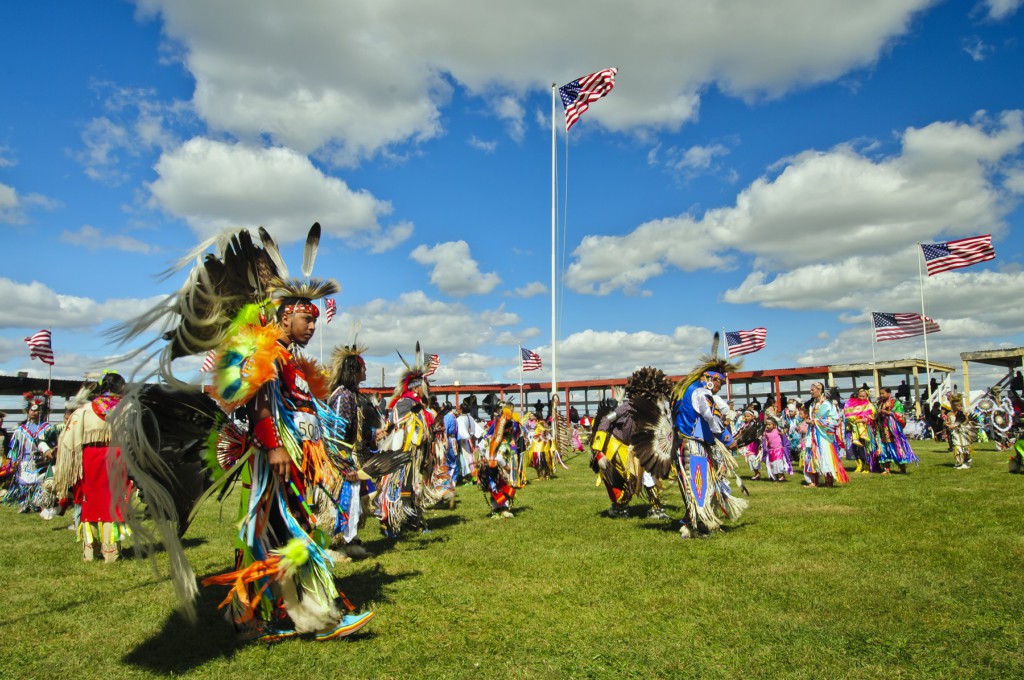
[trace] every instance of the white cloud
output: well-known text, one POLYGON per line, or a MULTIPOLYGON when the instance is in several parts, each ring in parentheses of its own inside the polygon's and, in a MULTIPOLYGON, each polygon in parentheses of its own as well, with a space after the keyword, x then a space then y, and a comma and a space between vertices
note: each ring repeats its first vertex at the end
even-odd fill
POLYGON ((544 283, 537 281, 527 283, 523 286, 515 288, 513 291, 506 292, 506 295, 524 298, 527 298, 546 293, 548 289, 544 283))
POLYGON ((493 290, 501 281, 500 277, 494 272, 484 274, 480 272, 477 262, 471 258, 469 245, 463 240, 435 244, 432 248, 422 244, 411 252, 410 257, 417 262, 431 268, 430 281, 444 293, 459 297, 474 294, 486 294, 493 290))
POLYGON ((796 88, 831 80, 872 65, 933 0, 867 0, 854 4, 841 0, 763 2, 748 0, 722 5, 693 0, 638 7, 625 14, 611 0, 559 2, 528 0, 501 7, 444 0, 414 6, 395 0, 308 3, 302 13, 272 0, 237 0, 212 4, 200 1, 138 0, 142 15, 161 17, 163 31, 196 81, 192 104, 210 127, 250 141, 263 136, 307 154, 319 149, 339 163, 354 163, 399 142, 426 140, 441 134, 441 109, 449 101, 453 81, 477 96, 511 98, 498 104, 515 139, 520 120, 515 99, 528 91, 547 91, 553 78, 560 84, 605 66, 618 66, 621 76, 614 94, 587 113, 588 120, 614 130, 656 127, 675 129, 698 114, 700 92, 712 82, 729 94, 745 97, 777 96, 796 88), (564 26, 583 38, 566 48, 564 26))
POLYGON ((493 154, 497 148, 497 141, 488 141, 482 140, 475 135, 472 135, 468 142, 470 146, 487 154, 493 154))
POLYGON ((986 43, 981 39, 975 36, 970 38, 965 38, 962 43, 963 49, 975 62, 980 62, 985 60, 988 56, 994 52, 994 47, 986 43))
POLYGON ((525 133, 525 111, 522 105, 515 97, 509 96, 497 97, 494 103, 494 109, 497 116, 506 123, 506 128, 509 135, 515 141, 520 142, 524 139, 525 133))
POLYGON ((94 251, 100 249, 111 249, 146 254, 156 252, 160 250, 155 246, 126 235, 105 235, 98 229, 89 225, 85 225, 76 233, 65 229, 60 238, 61 241, 86 248, 87 250, 94 251))
MULTIPOLYGON (((558 343, 558 378, 569 380, 627 376, 633 371, 644 366, 656 366, 671 375, 688 373, 701 355, 709 350, 713 332, 705 328, 690 326, 679 326, 669 335, 643 331, 635 332, 586 330, 574 333, 558 343)), ((529 374, 531 380, 551 380, 551 353, 549 345, 530 347, 542 357, 543 368, 529 374)), ((507 380, 518 380, 518 365, 504 374, 507 380)))
POLYGON ((983 4, 987 7, 989 18, 996 20, 1001 20, 1007 18, 1016 12, 1019 8, 1024 0, 983 0, 983 4))
POLYGON ((766 295, 753 289, 765 283, 773 271, 782 272, 775 289, 821 274, 853 269, 852 257, 870 265, 877 258, 919 241, 1003 230, 1003 218, 1014 207, 1016 199, 994 181, 1001 171, 1006 173, 1006 185, 1013 190, 1024 136, 1024 122, 1020 111, 1009 111, 992 120, 980 113, 971 124, 941 122, 903 132, 901 154, 876 159, 843 144, 827 152, 808 151, 786 160, 777 175, 761 177, 740 192, 733 206, 708 210, 700 219, 687 215, 645 223, 625 236, 587 236, 576 249, 567 276, 568 285, 578 292, 605 294, 617 289, 634 294, 645 281, 664 272, 669 265, 685 271, 732 266, 736 251, 754 256, 754 271, 737 291, 747 295, 766 295))
POLYGON ((34 208, 53 209, 58 203, 40 194, 21 195, 13 188, 0 182, 0 224, 24 224, 27 220, 27 211, 34 208))
POLYGON ((316 332, 324 334, 324 342, 327 347, 350 342, 351 329, 359 324, 359 343, 367 345, 367 356, 387 356, 393 359, 396 348, 410 361, 417 340, 425 352, 446 355, 463 352, 473 352, 486 345, 495 344, 501 328, 520 323, 519 317, 500 308, 496 310, 476 310, 461 302, 446 302, 432 299, 420 290, 403 294, 394 300, 376 299, 363 305, 342 309, 343 297, 339 299, 339 314, 329 326, 321 325, 316 332))
POLYGON ((0 328, 83 328, 95 326, 106 322, 127 320, 153 307, 163 297, 139 298, 112 298, 102 302, 85 297, 59 294, 43 284, 35 281, 28 284, 19 283, 6 278, 0 278, 0 298, 6 302, 0 307, 0 328))
POLYGON ((382 231, 378 219, 392 212, 390 203, 377 199, 365 190, 351 190, 344 181, 325 175, 304 156, 289 149, 278 147, 263 149, 195 137, 172 151, 164 153, 156 165, 157 179, 149 185, 154 202, 162 209, 185 220, 196 234, 204 238, 228 228, 263 225, 282 243, 303 239, 311 223, 320 221, 325 233, 345 239, 354 245, 380 249, 382 242, 391 248, 412 234, 412 225, 404 222, 382 231))
POLYGON ((119 87, 107 82, 95 82, 91 87, 102 100, 106 115, 94 118, 84 125, 81 136, 84 148, 73 153, 73 157, 84 166, 86 175, 93 179, 113 184, 122 183, 131 177, 130 166, 139 163, 142 155, 174 147, 179 142, 172 130, 174 125, 192 117, 188 105, 180 102, 164 103, 158 101, 154 90, 119 87))

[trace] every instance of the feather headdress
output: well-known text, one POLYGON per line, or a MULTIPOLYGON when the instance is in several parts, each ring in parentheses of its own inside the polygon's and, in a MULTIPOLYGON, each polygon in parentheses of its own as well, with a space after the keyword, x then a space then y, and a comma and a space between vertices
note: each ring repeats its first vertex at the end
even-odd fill
MULTIPOLYGON (((290 297, 312 300, 338 291, 336 282, 311 280, 304 282, 288 279, 289 273, 276 243, 264 227, 258 227, 259 244, 255 242, 249 229, 237 229, 224 232, 200 244, 164 274, 165 279, 192 265, 184 284, 152 309, 113 328, 111 334, 118 343, 125 344, 157 330, 158 334, 128 356, 160 360, 156 373, 168 383, 180 387, 184 386, 173 374, 172 361, 181 357, 204 354, 219 347, 237 328, 236 320, 245 309, 256 305, 258 312, 253 320, 265 323, 273 316, 275 301, 290 297)), ((303 273, 306 279, 311 271, 320 237, 320 225, 314 224, 307 239, 303 262, 303 273)), ((150 379, 153 374, 133 378, 150 379)))
POLYGON ((415 347, 415 358, 412 364, 406 361, 399 351, 395 350, 406 369, 397 383, 391 399, 388 405, 392 409, 400 398, 410 392, 413 388, 422 386, 422 393, 423 397, 429 396, 429 383, 425 375, 427 370, 424 361, 424 357, 419 341, 415 347))
POLYGON ((333 350, 329 370, 331 388, 335 389, 342 385, 351 388, 355 387, 354 383, 357 379, 358 368, 365 368, 365 362, 361 355, 366 350, 366 346, 361 346, 354 342, 349 345, 340 345, 333 350))
POLYGON ((33 391, 28 391, 23 393, 23 397, 25 402, 24 409, 26 414, 34 407, 38 408, 44 417, 49 413, 50 407, 50 400, 53 394, 48 390, 44 391, 37 390, 33 391))
POLYGON ((715 332, 713 340, 711 353, 700 357, 699 362, 686 377, 677 382, 672 391, 672 400, 678 400, 694 382, 700 380, 706 375, 718 374, 723 379, 728 373, 736 371, 740 368, 741 363, 734 363, 725 358, 719 357, 717 353, 719 342, 719 333, 715 332))

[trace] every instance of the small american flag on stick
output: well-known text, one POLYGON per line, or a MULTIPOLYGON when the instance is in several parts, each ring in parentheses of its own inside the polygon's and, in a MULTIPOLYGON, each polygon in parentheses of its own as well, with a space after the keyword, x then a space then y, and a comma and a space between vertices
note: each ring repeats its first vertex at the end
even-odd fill
POLYGON ((209 372, 214 369, 216 362, 217 355, 216 350, 209 350, 206 355, 200 369, 201 372, 209 372))
POLYGON ((332 298, 325 298, 325 318, 326 324, 330 324, 330 323, 336 314, 336 300, 332 298))

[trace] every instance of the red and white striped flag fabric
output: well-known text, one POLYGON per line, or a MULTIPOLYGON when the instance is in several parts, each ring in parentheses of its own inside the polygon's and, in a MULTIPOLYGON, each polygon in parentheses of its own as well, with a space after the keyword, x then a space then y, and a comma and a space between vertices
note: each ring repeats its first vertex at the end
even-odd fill
POLYGON ((30 352, 30 359, 38 358, 42 362, 52 366, 55 362, 51 342, 51 330, 41 330, 29 337, 25 338, 25 341, 28 345, 30 352))
POLYGON ((566 131, 568 132, 588 108, 590 103, 608 94, 614 87, 617 68, 608 68, 572 81, 559 88, 559 95, 565 109, 566 131))
POLYGON ((325 320, 328 325, 336 315, 336 300, 332 298, 325 298, 325 320))
POLYGON ((995 252, 991 242, 991 234, 986 234, 952 241, 932 244, 921 244, 927 271, 929 276, 954 269, 965 267, 995 258, 995 252))
POLYGON ((766 328, 761 327, 750 330, 744 330, 732 332, 726 332, 726 338, 729 356, 738 356, 755 352, 765 347, 766 341, 766 328))
POLYGON ((216 350, 209 350, 206 355, 200 369, 201 372, 209 372, 214 369, 216 362, 217 355, 216 350))
POLYGON ((521 352, 522 371, 528 371, 537 370, 542 368, 542 361, 540 355, 526 348, 520 348, 521 352))
POLYGON ((426 370, 423 377, 431 376, 441 364, 438 354, 430 354, 425 357, 427 361, 426 370))
POLYGON ((873 324, 877 342, 898 339, 940 331, 939 324, 929 317, 914 313, 888 313, 872 312, 873 324))

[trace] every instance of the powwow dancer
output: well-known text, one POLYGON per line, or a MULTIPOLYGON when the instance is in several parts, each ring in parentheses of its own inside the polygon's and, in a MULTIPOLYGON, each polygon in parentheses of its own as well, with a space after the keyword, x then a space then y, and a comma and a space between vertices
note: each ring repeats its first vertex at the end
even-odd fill
POLYGON ((906 464, 912 462, 919 462, 904 434, 904 429, 906 424, 903 404, 893 396, 889 388, 882 387, 877 405, 876 420, 877 436, 880 453, 880 461, 884 468, 883 474, 889 474, 893 463, 898 464, 900 473, 906 473, 906 464))
POLYGON ((121 453, 110 446, 111 432, 108 416, 118 404, 125 387, 125 380, 118 373, 107 373, 96 388, 97 395, 72 413, 59 444, 58 460, 54 477, 55 494, 66 503, 70 492, 74 493, 74 503, 81 506, 81 514, 78 526, 78 538, 83 544, 83 561, 94 561, 98 546, 105 563, 119 560, 122 538, 130 533, 124 523, 124 513, 131 494, 131 483, 125 480, 117 485, 111 485, 109 471, 121 469, 114 461, 121 453), (111 489, 119 486, 126 492, 116 498, 112 496, 111 489))
POLYGON ((438 502, 441 498, 429 485, 435 463, 433 426, 435 416, 427 406, 429 391, 423 354, 417 342, 415 363, 410 365, 398 354, 406 368, 388 404, 388 438, 382 442, 382 451, 400 451, 409 453, 409 461, 379 479, 376 510, 383 532, 390 537, 397 537, 404 527, 426 532, 424 509, 438 502))
MULTIPOLYGON (((304 281, 291 280, 276 245, 265 229, 258 230, 264 247, 255 246, 247 229, 229 233, 203 244, 194 253, 198 260, 184 287, 152 311, 122 327, 122 339, 131 339, 155 323, 164 322, 168 344, 160 352, 160 376, 174 388, 188 388, 172 374, 171 359, 217 350, 213 395, 226 414, 244 408, 249 426, 244 432, 222 414, 208 413, 202 393, 136 388, 126 393, 111 425, 128 472, 136 479, 170 557, 177 589, 189 605, 195 593, 194 578, 177 537, 187 526, 190 511, 208 482, 185 453, 178 451, 173 438, 189 436, 188 442, 209 440, 207 459, 218 478, 206 495, 236 479, 242 487, 235 570, 203 580, 204 585, 227 585, 232 587, 222 604, 242 637, 271 642, 305 633, 317 640, 330 640, 360 630, 374 615, 347 613, 355 609, 335 587, 331 565, 309 505, 316 487, 333 487, 337 473, 355 470, 355 460, 340 440, 345 422, 325 405, 326 389, 320 370, 300 353, 315 333, 318 310, 313 301, 338 291, 336 282, 309 279, 321 230, 316 223, 308 235, 302 269, 304 281), (214 423, 208 437, 190 435, 193 429, 200 432, 214 423), (211 245, 219 251, 200 259, 211 245)), ((140 518, 130 514, 134 529, 140 518)))
POLYGON ((751 480, 756 481, 761 479, 760 469, 763 458, 761 439, 763 435, 764 425, 759 421, 757 413, 752 410, 745 410, 741 422, 734 437, 735 448, 741 449, 750 469, 753 474, 751 480))
MULTIPOLYGON (((657 410, 660 416, 654 418, 647 409, 638 410, 634 449, 642 466, 659 479, 674 471, 686 509, 680 532, 682 539, 723 529, 719 515, 729 519, 738 519, 748 505, 746 501, 732 495, 727 476, 736 472, 732 457, 726 445, 731 443, 731 436, 725 428, 721 411, 714 396, 720 389, 726 373, 737 367, 717 355, 719 335, 715 333, 711 354, 704 356, 690 374, 675 385, 670 396, 672 404, 660 399, 657 410)), ((737 483, 742 484, 737 475, 737 483)))
POLYGON ((318 503, 317 514, 321 528, 325 528, 332 537, 331 547, 337 546, 351 559, 362 559, 373 556, 365 550, 357 536, 358 531, 365 522, 364 504, 368 506, 369 494, 376 490, 366 469, 368 462, 381 463, 381 458, 372 458, 378 449, 378 440, 384 436, 383 422, 372 401, 360 392, 360 383, 366 379, 366 366, 361 354, 365 349, 354 343, 336 348, 333 354, 330 375, 330 384, 333 390, 328 400, 331 410, 345 421, 340 438, 342 445, 354 455, 361 469, 352 470, 338 475, 337 482, 333 488, 320 490, 316 495, 318 503))
MULTIPOLYGON (((529 445, 528 466, 535 468, 537 475, 536 480, 539 481, 553 478, 554 454, 551 432, 543 422, 537 422, 529 445)), ((510 464, 511 484, 516 488, 522 488, 527 482, 521 464, 510 464)))
POLYGON ((810 387, 812 403, 808 412, 808 445, 804 459, 804 468, 805 478, 809 487, 817 487, 823 477, 825 485, 831 487, 835 483, 844 484, 848 482, 848 476, 841 462, 836 441, 835 431, 839 420, 835 407, 825 395, 823 383, 815 382, 810 387))
POLYGON ((3 501, 7 505, 17 506, 19 513, 39 512, 46 504, 46 493, 43 488, 43 482, 54 459, 57 431, 48 421, 50 398, 50 392, 27 392, 22 396, 25 400, 25 419, 15 430, 11 440, 7 463, 11 478, 11 482, 3 501))
POLYGON ((867 473, 874 472, 880 472, 878 443, 875 434, 876 408, 870 401, 868 390, 862 388, 849 398, 843 407, 843 416, 851 447, 857 459, 857 465, 855 472, 867 473))
POLYGON ((972 453, 971 446, 974 435, 974 425, 963 409, 963 403, 961 395, 952 395, 950 399, 950 411, 945 418, 945 424, 948 440, 952 444, 954 456, 954 468, 959 470, 970 469, 972 464, 972 453))
POLYGON ((643 489, 650 504, 648 517, 658 519, 669 519, 661 504, 661 483, 642 467, 633 452, 632 445, 635 428, 635 415, 637 408, 656 409, 658 400, 666 401, 673 386, 662 370, 651 367, 644 367, 631 374, 625 386, 625 398, 614 411, 604 415, 608 408, 602 403, 598 413, 598 422, 591 441, 592 457, 592 467, 604 484, 611 502, 607 515, 614 518, 627 517, 627 509, 632 497, 643 489))
POLYGON ((516 454, 517 426, 511 407, 503 405, 500 409, 494 423, 487 450, 478 467, 478 482, 489 502, 492 518, 513 518, 511 508, 517 488, 509 481, 512 468, 510 461, 513 457, 521 457, 516 454))
POLYGON ((761 439, 761 448, 765 459, 769 480, 785 483, 787 475, 793 472, 789 454, 790 444, 786 433, 779 424, 779 419, 773 416, 766 416, 764 426, 764 432, 761 439))

